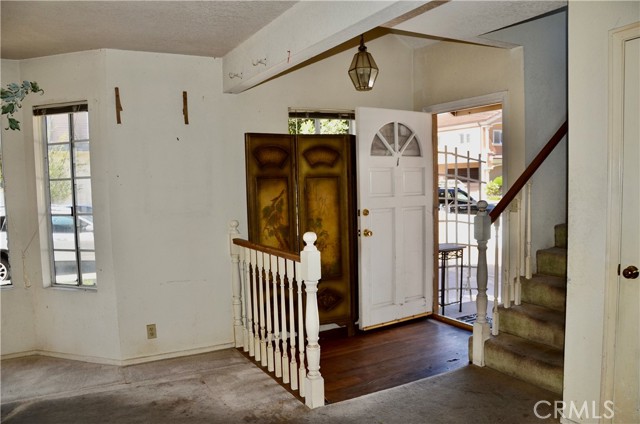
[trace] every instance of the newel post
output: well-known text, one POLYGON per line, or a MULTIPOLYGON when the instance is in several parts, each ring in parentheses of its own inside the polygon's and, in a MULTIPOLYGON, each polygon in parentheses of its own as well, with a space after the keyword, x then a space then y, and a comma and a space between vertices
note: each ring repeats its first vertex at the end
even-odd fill
POLYGON ((487 205, 486 201, 481 200, 477 203, 479 211, 474 220, 474 235, 477 242, 478 248, 477 285, 478 294, 476 298, 477 310, 477 318, 473 328, 473 345, 472 347, 473 365, 484 366, 484 343, 490 336, 490 330, 489 325, 486 319, 488 302, 487 293, 488 274, 487 269, 487 259, 486 255, 487 247, 487 243, 490 238, 491 220, 486 211, 487 205))
POLYGON ((241 290, 240 267, 240 247, 234 244, 233 241, 235 238, 239 238, 240 234, 238 230, 239 223, 236 219, 229 222, 229 244, 232 268, 231 270, 232 286, 232 291, 233 301, 232 301, 234 317, 234 327, 235 347, 243 347, 243 330, 241 290))
POLYGON ((317 286, 321 276, 321 268, 320 253, 317 249, 314 244, 317 238, 316 233, 308 232, 303 235, 305 246, 303 250, 300 254, 301 262, 301 277, 304 281, 306 296, 306 307, 305 324, 307 336, 306 357, 307 355, 308 371, 305 383, 305 400, 307 407, 314 408, 324 405, 324 381, 319 371, 320 367, 320 347, 318 343, 319 337, 319 317, 317 299, 317 286))

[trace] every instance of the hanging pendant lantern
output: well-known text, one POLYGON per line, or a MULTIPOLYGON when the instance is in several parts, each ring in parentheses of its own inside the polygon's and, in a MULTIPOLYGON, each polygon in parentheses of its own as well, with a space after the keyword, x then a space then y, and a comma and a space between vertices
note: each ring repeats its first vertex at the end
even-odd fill
POLYGON ((351 79, 357 91, 368 91, 373 88, 378 72, 378 68, 371 54, 367 52, 367 48, 364 44, 364 36, 361 35, 360 45, 357 53, 355 54, 348 72, 351 79))

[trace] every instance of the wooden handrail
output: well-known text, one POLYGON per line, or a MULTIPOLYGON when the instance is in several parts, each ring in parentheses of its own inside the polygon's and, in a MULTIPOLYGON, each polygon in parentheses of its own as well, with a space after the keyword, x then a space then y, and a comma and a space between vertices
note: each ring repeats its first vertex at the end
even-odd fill
POLYGON ((566 120, 537 155, 511 187, 504 196, 489 214, 491 218, 491 222, 495 222, 501 214, 513 200, 540 166, 546 159, 559 143, 563 137, 567 134, 568 124, 566 120))
POLYGON ((249 248, 258 251, 272 255, 276 256, 296 262, 301 262, 300 255, 295 253, 279 250, 275 248, 255 243, 243 239, 237 238, 233 238, 233 244, 240 246, 249 248))

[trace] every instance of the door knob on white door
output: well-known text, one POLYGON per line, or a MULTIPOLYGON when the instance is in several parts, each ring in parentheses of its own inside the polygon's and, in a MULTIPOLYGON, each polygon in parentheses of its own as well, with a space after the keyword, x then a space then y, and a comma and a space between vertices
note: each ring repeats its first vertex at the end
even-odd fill
POLYGON ((637 279, 640 274, 640 272, 636 266, 630 265, 624 269, 622 273, 625 279, 637 279))

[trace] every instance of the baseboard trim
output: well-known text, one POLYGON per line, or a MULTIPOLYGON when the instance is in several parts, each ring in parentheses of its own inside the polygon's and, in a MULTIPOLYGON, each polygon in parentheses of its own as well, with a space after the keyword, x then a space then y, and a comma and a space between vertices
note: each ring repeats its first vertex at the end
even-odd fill
POLYGON ((178 357, 196 355, 235 347, 234 341, 224 344, 214 345, 205 347, 167 353, 148 356, 132 358, 121 361, 121 366, 133 365, 138 364, 166 359, 170 359, 178 357))
POLYGON ((234 347, 234 342, 222 344, 165 353, 131 358, 120 360, 116 359, 81 355, 72 354, 42 350, 34 350, 1 355, 0 360, 12 359, 36 355, 100 364, 107 365, 124 366, 133 365, 161 360, 207 353, 234 347))
POLYGON ((18 352, 16 353, 4 354, 0 356, 0 360, 2 360, 18 358, 29 356, 38 355, 40 354, 38 350, 32 350, 28 351, 18 352))

